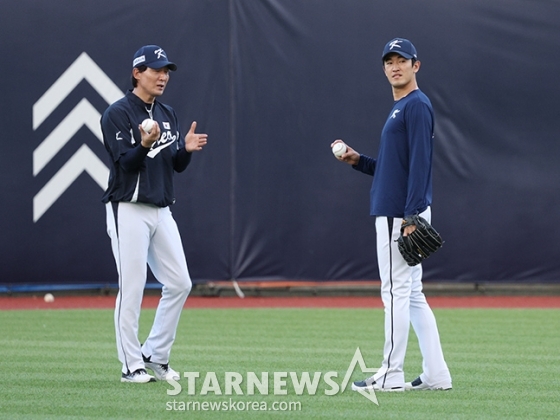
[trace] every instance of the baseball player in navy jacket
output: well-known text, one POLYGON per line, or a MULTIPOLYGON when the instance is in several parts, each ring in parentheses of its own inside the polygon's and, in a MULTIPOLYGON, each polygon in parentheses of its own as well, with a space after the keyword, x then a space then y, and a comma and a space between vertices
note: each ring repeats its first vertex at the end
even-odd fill
POLYGON ((176 64, 168 60, 165 50, 155 45, 148 45, 139 49, 133 57, 132 82, 133 88, 125 96, 108 107, 101 119, 104 143, 111 160, 109 183, 102 200, 106 204, 107 226, 119 277, 119 288, 114 316, 118 356, 122 366, 121 382, 145 383, 156 380, 179 379, 180 375, 169 366, 170 354, 181 312, 192 286, 179 232, 169 207, 175 200, 173 183, 174 173, 184 171, 190 163, 193 152, 201 150, 207 144, 207 134, 195 134, 195 121, 183 139, 176 113, 171 107, 160 102, 158 98, 163 94, 169 80, 170 72, 177 69, 176 64), (162 292, 151 331, 142 346, 138 336, 138 326, 147 273, 147 264, 162 286, 162 292), (140 126, 145 119, 156 121, 148 133, 140 126), (146 368, 150 369, 155 376, 148 374, 146 368))
MULTIPOLYGON (((350 147, 338 159, 351 165, 357 170, 372 176, 373 180, 370 195, 370 214, 375 217, 378 262, 381 281, 381 294, 385 310, 385 340, 382 365, 375 374, 366 380, 354 382, 352 389, 360 390, 402 391, 406 389, 452 389, 451 377, 443 355, 438 329, 434 315, 422 291, 422 265, 409 266, 399 252, 396 240, 399 236, 403 219, 418 214, 430 222, 432 195, 432 163, 434 128, 434 116, 432 106, 427 96, 417 87, 416 74, 420 67, 415 47, 410 41, 402 38, 395 38, 387 43, 382 54, 383 70, 392 88, 394 103, 381 134, 381 139, 377 159, 360 154, 350 147), (423 359, 423 373, 412 382, 405 382, 403 367, 408 340, 409 328, 411 323, 417 336, 423 359)), ((413 225, 405 228, 403 236, 411 233, 417 228, 413 225)), ((342 141, 337 139, 331 146, 342 141)))

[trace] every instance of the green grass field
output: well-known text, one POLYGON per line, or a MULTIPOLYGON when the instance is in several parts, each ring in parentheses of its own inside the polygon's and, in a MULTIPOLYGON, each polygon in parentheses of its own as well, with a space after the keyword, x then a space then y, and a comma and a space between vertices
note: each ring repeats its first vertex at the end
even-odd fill
MULTIPOLYGON (((128 418, 132 419, 189 418, 264 419, 284 417, 306 419, 362 419, 383 418, 406 419, 441 419, 560 418, 560 310, 530 309, 436 309, 445 354, 453 377, 454 390, 450 391, 421 391, 401 393, 377 393, 378 406, 350 389, 332 396, 324 395, 329 385, 321 379, 315 395, 297 395, 288 376, 287 395, 273 395, 272 380, 268 395, 248 395, 243 381, 241 388, 245 395, 217 395, 211 392, 200 396, 206 372, 215 372, 223 393, 225 372, 238 372, 246 379, 246 373, 285 372, 310 373, 336 371, 339 377, 333 379, 340 385, 356 349, 360 347, 367 366, 377 368, 381 360, 383 313, 381 309, 194 309, 184 310, 170 364, 179 372, 201 372, 194 395, 188 395, 186 379, 181 380, 183 391, 174 397, 166 394, 174 388, 167 383, 120 384, 120 365, 116 357, 111 310, 60 310, 0 311, 1 350, 0 369, 0 419, 41 419, 128 418), (295 411, 233 411, 229 400, 239 408, 250 405, 284 408, 291 403, 295 411), (228 411, 202 411, 203 403, 225 403, 228 411), (186 408, 187 403, 191 404, 189 411, 167 410, 186 408)), ((413 379, 421 372, 421 360, 415 336, 411 334, 406 364, 407 380, 413 379)), ((154 310, 144 310, 141 319, 141 337, 145 337, 154 315, 154 310)), ((351 380, 365 378, 357 366, 351 380)))

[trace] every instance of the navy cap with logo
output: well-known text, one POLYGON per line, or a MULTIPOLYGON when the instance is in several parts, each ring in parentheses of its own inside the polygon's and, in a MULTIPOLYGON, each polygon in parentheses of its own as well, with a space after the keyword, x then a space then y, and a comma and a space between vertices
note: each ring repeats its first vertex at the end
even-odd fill
POLYGON ((175 63, 169 61, 165 52, 162 48, 156 45, 147 45, 140 48, 135 54, 133 60, 133 68, 140 67, 138 66, 144 65, 150 68, 159 69, 164 67, 168 67, 172 71, 178 70, 175 63))
POLYGON ((418 59, 416 49, 412 43, 408 40, 403 38, 395 38, 387 43, 384 48, 382 56, 383 61, 387 55, 392 53, 396 53, 407 59, 418 59))

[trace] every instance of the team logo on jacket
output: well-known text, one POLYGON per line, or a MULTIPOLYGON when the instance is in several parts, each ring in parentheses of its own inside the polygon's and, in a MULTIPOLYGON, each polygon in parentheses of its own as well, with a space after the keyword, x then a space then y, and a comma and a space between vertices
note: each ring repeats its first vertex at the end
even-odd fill
MULTIPOLYGON (((152 149, 148 152, 147 157, 153 158, 157 156, 161 151, 170 146, 178 139, 178 133, 174 136, 170 131, 166 131, 161 134, 161 136, 159 140, 153 144, 152 149)), ((163 123, 164 126, 167 123, 163 123)))
POLYGON ((401 110, 397 109, 395 110, 394 110, 390 118, 395 119, 397 115, 400 111, 401 110))

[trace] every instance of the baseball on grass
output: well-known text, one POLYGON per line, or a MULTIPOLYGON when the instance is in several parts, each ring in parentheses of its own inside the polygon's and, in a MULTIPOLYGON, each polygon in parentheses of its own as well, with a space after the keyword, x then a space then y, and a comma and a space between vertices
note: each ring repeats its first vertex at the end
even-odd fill
POLYGON ((332 150, 333 154, 337 157, 341 157, 345 152, 346 154, 347 149, 346 144, 342 142, 337 142, 332 148, 332 150))
POLYGON ((51 293, 48 293, 44 295, 44 301, 48 303, 50 303, 54 302, 55 298, 54 297, 51 293))
POLYGON ((148 118, 143 121, 141 125, 143 130, 147 133, 149 134, 151 131, 154 125, 154 120, 148 118))

